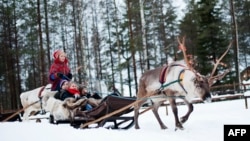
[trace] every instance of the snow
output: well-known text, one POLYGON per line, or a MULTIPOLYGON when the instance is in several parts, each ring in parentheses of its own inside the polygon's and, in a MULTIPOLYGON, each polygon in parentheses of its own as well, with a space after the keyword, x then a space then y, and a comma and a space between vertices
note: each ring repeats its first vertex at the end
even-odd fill
POLYGON ((244 91, 244 96, 250 96, 250 91, 246 91, 245 93, 244 91))
MULTIPOLYGON (((66 124, 54 125, 49 123, 44 118, 41 123, 36 123, 35 121, 23 122, 4 122, 0 123, 0 136, 2 141, 44 141, 48 140, 53 141, 85 141, 123 141, 130 141, 138 139, 145 141, 149 141, 156 140, 161 141, 165 140, 176 141, 223 141, 223 133, 224 125, 231 124, 239 124, 250 125, 250 109, 246 109, 244 99, 238 99, 236 100, 224 101, 220 102, 204 103, 194 104, 194 110, 187 122, 183 125, 185 129, 175 131, 174 118, 170 107, 168 105, 168 115, 166 115, 166 107, 161 107, 159 110, 160 115, 164 122, 169 128, 163 131, 150 110, 139 117, 139 124, 141 129, 137 130, 133 127, 127 130, 115 130, 103 128, 80 129, 76 129, 66 124)), ((179 105, 179 116, 184 115, 188 108, 184 105, 179 105)), ((133 112, 129 114, 133 115, 133 112)))
MULTIPOLYGON (((250 85, 246 85, 246 89, 247 89, 244 93, 243 92, 244 96, 250 96, 250 92, 249 88, 250 90, 250 85)), ((245 84, 250 84, 250 80, 246 81, 244 79, 242 83, 245 84)))

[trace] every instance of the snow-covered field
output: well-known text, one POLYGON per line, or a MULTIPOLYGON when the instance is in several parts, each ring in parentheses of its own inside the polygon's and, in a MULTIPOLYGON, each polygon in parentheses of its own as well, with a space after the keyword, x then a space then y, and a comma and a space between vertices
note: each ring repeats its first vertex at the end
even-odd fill
MULTIPOLYGON (((244 99, 238 99, 229 101, 217 102, 202 104, 194 104, 194 110, 189 119, 184 125, 185 130, 179 130, 175 131, 174 118, 170 107, 168 107, 169 115, 167 116, 165 107, 161 107, 159 110, 163 120, 168 127, 166 130, 161 130, 159 125, 151 111, 145 113, 139 117, 140 125, 141 129, 137 130, 133 127, 127 130, 113 130, 104 128, 92 129, 76 129, 66 124, 62 125, 53 125, 44 120, 40 123, 35 123, 34 121, 24 122, 10 122, 0 123, 0 135, 1 141, 132 141, 138 139, 142 141, 205 141, 223 141, 223 129, 225 124, 239 124, 250 125, 250 109, 245 109, 245 104, 244 99)), ((187 107, 184 104, 179 106, 179 116, 183 115, 187 111, 187 107)))

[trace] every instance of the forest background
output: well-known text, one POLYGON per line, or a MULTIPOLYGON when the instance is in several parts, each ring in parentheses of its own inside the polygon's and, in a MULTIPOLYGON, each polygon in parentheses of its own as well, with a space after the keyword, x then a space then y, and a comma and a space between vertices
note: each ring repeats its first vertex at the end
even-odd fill
POLYGON ((194 56, 196 58, 197 70, 204 75, 209 75, 216 61, 226 49, 229 43, 233 41, 232 47, 222 62, 227 65, 221 65, 217 68, 216 73, 222 72, 229 68, 232 70, 221 80, 214 85, 240 83, 242 79, 240 72, 248 66, 249 62, 248 57, 250 53, 250 0, 182 0, 186 8, 182 10, 178 7, 174 6, 174 0, 35 0, 0 0, 0 69, 0 109, 19 109, 21 105, 19 96, 21 92, 27 91, 48 84, 48 71, 52 61, 52 53, 57 49, 62 49, 67 53, 75 80, 80 83, 88 83, 90 90, 94 91, 93 81, 104 82, 108 89, 114 86, 119 88, 122 94, 127 94, 131 96, 135 96, 137 91, 138 80, 142 73, 148 70, 162 65, 174 60, 178 60, 182 59, 182 55, 178 50, 178 46, 177 37, 186 37, 187 54, 194 56), (77 70, 80 65, 81 69, 77 70))

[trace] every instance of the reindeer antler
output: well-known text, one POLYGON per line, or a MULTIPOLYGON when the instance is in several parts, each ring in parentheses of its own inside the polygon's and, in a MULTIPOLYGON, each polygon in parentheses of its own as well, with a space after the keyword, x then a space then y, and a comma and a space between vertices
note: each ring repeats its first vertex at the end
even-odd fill
POLYGON ((228 52, 232 44, 232 42, 229 43, 231 44, 229 44, 227 49, 223 54, 216 62, 216 64, 215 64, 211 74, 210 76, 211 78, 214 74, 216 69, 220 63, 220 62, 228 52))
POLYGON ((212 85, 212 81, 211 83, 210 81, 217 79, 215 80, 222 80, 220 79, 224 78, 225 75, 230 72, 230 69, 226 69, 224 72, 224 73, 211 77, 210 77, 209 83, 210 87, 212 85))
POLYGON ((213 80, 218 79, 219 80, 223 78, 230 70, 228 69, 222 74, 215 76, 213 76, 215 72, 215 71, 220 63, 220 62, 228 52, 231 47, 232 43, 232 42, 231 40, 230 44, 229 44, 227 49, 222 55, 216 62, 216 64, 215 64, 213 69, 210 75, 209 82, 210 85, 212 85, 213 80))
POLYGON ((179 44, 179 49, 182 50, 184 58, 184 60, 186 63, 189 69, 192 70, 192 67, 191 67, 187 57, 185 43, 185 35, 182 40, 181 42, 178 36, 177 39, 177 40, 179 44))

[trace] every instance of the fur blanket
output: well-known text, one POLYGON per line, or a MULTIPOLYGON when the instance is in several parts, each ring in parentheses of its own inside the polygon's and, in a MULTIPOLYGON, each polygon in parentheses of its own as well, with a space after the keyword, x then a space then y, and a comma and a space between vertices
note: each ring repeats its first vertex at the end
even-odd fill
POLYGON ((75 112, 78 108, 87 104, 88 100, 89 99, 81 99, 77 100, 73 98, 67 98, 63 101, 57 99, 52 96, 44 96, 44 101, 47 101, 44 104, 45 110, 51 113, 49 114, 52 115, 54 118, 54 120, 73 120, 75 113, 75 112))

